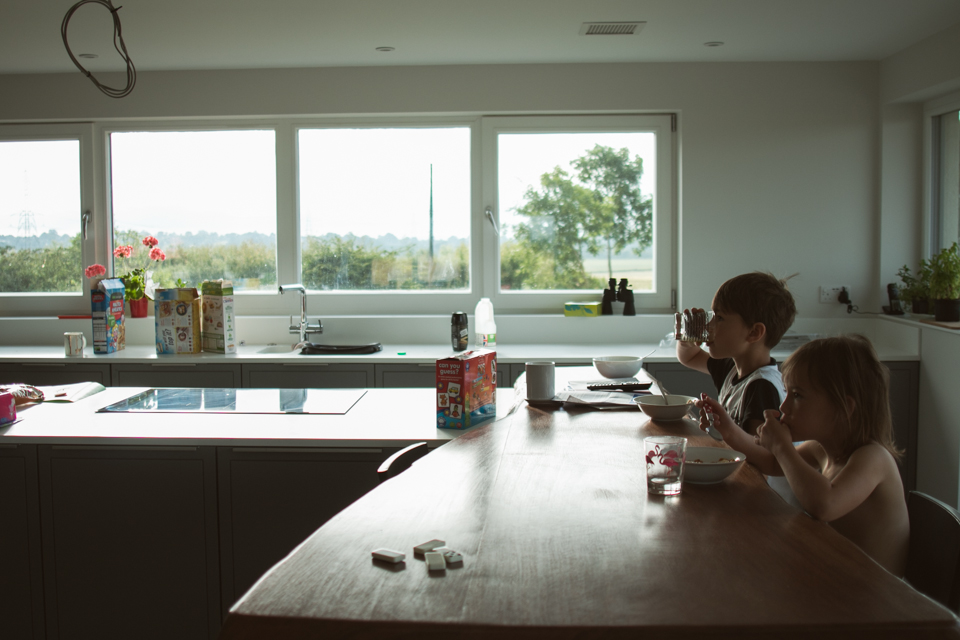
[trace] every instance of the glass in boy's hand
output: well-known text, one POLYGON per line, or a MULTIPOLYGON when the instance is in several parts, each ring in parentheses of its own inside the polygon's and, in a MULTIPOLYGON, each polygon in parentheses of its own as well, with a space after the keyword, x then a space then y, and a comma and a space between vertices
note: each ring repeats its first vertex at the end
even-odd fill
POLYGON ((675 339, 682 342, 705 343, 712 341, 712 323, 714 312, 695 308, 693 309, 686 309, 681 313, 675 313, 675 339))
POLYGON ((675 495, 681 493, 687 438, 678 436, 652 436, 644 438, 645 457, 648 493, 658 495, 675 495))

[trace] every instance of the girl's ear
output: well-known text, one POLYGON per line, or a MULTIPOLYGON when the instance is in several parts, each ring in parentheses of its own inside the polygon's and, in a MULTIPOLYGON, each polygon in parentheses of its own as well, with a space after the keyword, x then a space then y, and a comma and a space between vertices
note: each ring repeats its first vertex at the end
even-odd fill
POLYGON ((757 322, 751 326, 747 337, 747 341, 752 343, 761 341, 765 338, 766 332, 766 328, 763 323, 757 322))
POLYGON ((856 402, 854 398, 848 395, 845 398, 845 408, 848 420, 852 417, 856 409, 856 402))

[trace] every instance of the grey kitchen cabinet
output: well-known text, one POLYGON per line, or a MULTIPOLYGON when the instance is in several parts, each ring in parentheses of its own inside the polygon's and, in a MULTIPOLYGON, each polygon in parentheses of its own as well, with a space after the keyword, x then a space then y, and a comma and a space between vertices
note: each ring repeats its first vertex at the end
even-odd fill
POLYGON ((370 388, 376 386, 374 364, 321 362, 310 360, 305 362, 256 365, 243 364, 242 369, 242 383, 244 387, 255 388, 370 388))
POLYGON ((162 363, 138 364, 112 364, 112 382, 114 386, 197 388, 236 388, 241 386, 241 366, 237 364, 222 364, 179 362, 166 362, 162 363))
POLYGON ((48 639, 216 638, 220 628, 216 455, 213 447, 144 446, 140 447, 39 445, 38 456, 46 626, 48 639))
POLYGON ((0 444, 0 523, 0 617, 0 637, 39 640, 45 637, 41 540, 37 469, 36 445, 0 444))
POLYGON ((107 386, 111 385, 110 365, 105 363, 101 364, 33 363, 20 362, 22 363, 6 363, 0 364, 0 383, 23 383, 32 385, 49 386, 82 382, 96 382, 107 386))
POLYGON ((379 465, 397 449, 361 448, 277 448, 219 447, 218 457, 222 614, 266 572, 329 519, 378 484, 376 471, 379 465))
POLYGON ((433 388, 436 383, 436 366, 434 361, 429 363, 387 364, 375 364, 376 380, 376 386, 387 388, 433 388))

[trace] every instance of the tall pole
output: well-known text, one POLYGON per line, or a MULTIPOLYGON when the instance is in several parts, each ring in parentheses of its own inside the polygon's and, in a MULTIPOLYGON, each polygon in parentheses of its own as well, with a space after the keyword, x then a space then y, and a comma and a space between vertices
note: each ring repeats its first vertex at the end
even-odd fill
POLYGON ((434 255, 434 248, 433 219, 433 181, 432 162, 430 165, 430 198, 429 221, 429 256, 431 260, 431 265, 434 255))

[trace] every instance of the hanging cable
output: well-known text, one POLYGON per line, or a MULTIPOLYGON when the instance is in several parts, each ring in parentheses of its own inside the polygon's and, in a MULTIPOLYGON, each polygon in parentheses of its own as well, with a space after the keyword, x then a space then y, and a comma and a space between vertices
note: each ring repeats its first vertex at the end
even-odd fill
POLYGON ((113 98, 123 98, 131 93, 136 83, 136 71, 133 63, 128 54, 122 35, 121 23, 119 17, 118 12, 121 7, 113 7, 111 0, 80 0, 67 11, 61 26, 61 33, 65 48, 71 59, 80 71, 85 75, 106 95, 113 98), (69 45, 67 32, 70 20, 75 12, 82 6, 89 3, 100 4, 109 10, 112 16, 114 24, 114 47, 126 64, 127 84, 125 88, 121 89, 110 87, 101 83, 88 71, 82 65, 74 55, 69 45))

